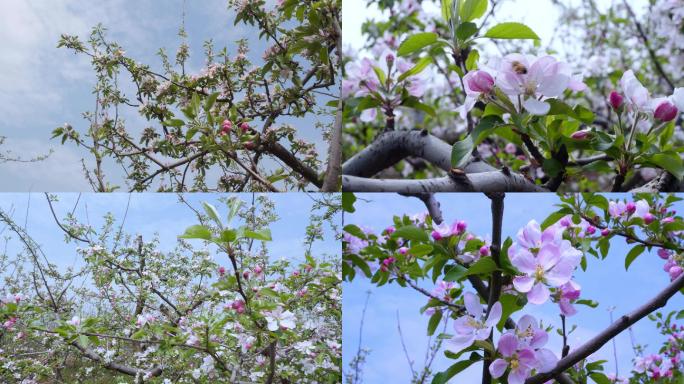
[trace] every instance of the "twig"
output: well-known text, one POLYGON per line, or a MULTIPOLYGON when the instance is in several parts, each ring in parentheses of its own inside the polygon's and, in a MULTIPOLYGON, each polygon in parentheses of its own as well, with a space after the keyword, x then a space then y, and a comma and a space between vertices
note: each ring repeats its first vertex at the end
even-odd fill
POLYGON ((624 330, 654 311, 666 305, 669 299, 676 294, 684 287, 684 275, 683 274, 671 283, 663 290, 650 300, 630 313, 622 316, 617 320, 593 338, 588 341, 559 361, 553 369, 548 372, 538 374, 526 380, 525 384, 539 384, 543 383, 566 370, 598 350, 604 345, 624 330))

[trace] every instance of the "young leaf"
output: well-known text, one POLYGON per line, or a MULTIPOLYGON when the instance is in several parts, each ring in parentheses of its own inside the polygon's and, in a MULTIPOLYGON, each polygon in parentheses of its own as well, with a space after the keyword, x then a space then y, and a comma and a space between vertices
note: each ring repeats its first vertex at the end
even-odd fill
POLYGON ((245 237, 263 241, 272 241, 270 229, 269 228, 265 228, 257 231, 254 231, 246 229, 244 232, 245 237))
POLYGON ((466 166, 470 160, 472 156, 472 151, 474 147, 472 136, 468 135, 462 140, 455 143, 452 148, 451 159, 451 164, 453 168, 458 168, 460 169, 466 166))
POLYGON ((397 52, 398 56, 405 56, 413 53, 419 50, 436 42, 439 36, 435 33, 429 32, 422 32, 410 36, 405 39, 400 45, 397 52))
POLYGON ((207 228, 201 225, 194 225, 186 229, 185 233, 178 237, 185 239, 199 239, 210 240, 212 236, 211 231, 207 228))
POLYGON ((393 239, 400 238, 407 240, 426 242, 430 241, 429 240, 428 236, 425 231, 421 229, 414 226, 404 226, 398 228, 393 232, 391 236, 393 239))
POLYGON ((637 245, 630 250, 626 257, 625 262, 625 269, 627 270, 628 268, 635 259, 645 250, 645 246, 643 245, 637 245))
POLYGON ((442 318, 442 311, 440 310, 436 310, 434 314, 430 317, 428 325, 428 331, 427 329, 428 336, 432 336, 434 333, 442 318))
POLYGON ((461 19, 466 22, 468 22, 479 18, 483 16, 487 9, 488 5, 488 0, 465 0, 461 6, 461 19))
POLYGON ((522 23, 510 22, 502 23, 496 25, 487 31, 484 37, 488 37, 494 39, 533 39, 540 40, 539 36, 530 28, 522 23))
POLYGON ((427 56, 420 59, 412 68, 400 75, 397 81, 400 82, 407 78, 411 76, 416 75, 423 71, 432 61, 432 57, 427 56))

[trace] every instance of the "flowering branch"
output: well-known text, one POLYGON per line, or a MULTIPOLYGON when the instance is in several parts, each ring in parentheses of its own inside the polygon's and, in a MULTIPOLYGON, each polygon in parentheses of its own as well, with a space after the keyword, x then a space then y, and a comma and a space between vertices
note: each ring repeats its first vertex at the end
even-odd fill
POLYGON ((676 279, 663 290, 650 300, 630 313, 622 316, 616 321, 593 338, 574 350, 565 357, 561 359, 553 369, 548 372, 538 374, 526 380, 525 384, 541 384, 586 358, 598 350, 605 344, 620 333, 635 323, 656 310, 665 306, 670 298, 679 292, 684 286, 684 274, 676 279))

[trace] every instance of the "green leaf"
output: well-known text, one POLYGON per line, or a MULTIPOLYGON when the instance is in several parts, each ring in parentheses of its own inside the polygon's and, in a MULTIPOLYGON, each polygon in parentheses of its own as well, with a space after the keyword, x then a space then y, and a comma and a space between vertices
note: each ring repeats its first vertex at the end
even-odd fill
POLYGON ((243 203, 239 198, 235 197, 231 197, 229 200, 229 211, 227 219, 229 224, 238 212, 243 203))
POLYGON ((435 33, 429 32, 422 32, 410 36, 405 39, 400 45, 397 52, 399 56, 405 56, 413 53, 436 42, 439 36, 435 33))
POLYGON ((594 372, 589 375, 590 378, 597 384, 611 384, 612 382, 606 375, 602 373, 594 372))
POLYGON ((366 239, 366 236, 364 232, 357 226, 352 224, 347 224, 343 229, 343 231, 353 236, 357 237, 361 239, 366 239))
POLYGON ((175 127, 181 127, 185 125, 185 123, 183 120, 177 119, 172 119, 162 122, 162 125, 166 126, 175 127))
POLYGON ((464 41, 474 35, 478 30, 477 25, 471 22, 467 22, 460 24, 456 30, 456 36, 460 41, 464 41))
POLYGON ((271 232, 269 228, 265 228, 257 231, 254 231, 247 229, 243 232, 245 237, 263 241, 272 241, 271 232))
POLYGON ((500 123, 504 123, 500 116, 494 115, 490 115, 482 118, 471 134, 474 139, 474 145, 478 145, 486 138, 497 128, 500 123))
POLYGON ((487 9, 488 5, 488 0, 465 0, 461 6, 461 19, 466 22, 477 19, 483 16, 487 9))
POLYGON ((78 337, 79 340, 79 344, 84 348, 88 348, 90 342, 87 336, 82 334, 78 337))
POLYGON ((209 112, 215 103, 220 93, 217 92, 212 94, 206 99, 204 107, 205 112, 209 112))
POLYGON ((457 374, 466 369, 471 365, 477 361, 475 360, 464 360, 456 363, 449 367, 446 371, 438 373, 433 377, 432 384, 446 384, 453 377, 457 374))
POLYGON ((222 224, 219 217, 218 212, 214 206, 206 202, 202 202, 203 206, 208 216, 217 223, 217 225, 221 228, 222 224))
POLYGON ((409 254, 415 257, 421 257, 429 254, 433 251, 434 247, 430 244, 416 244, 409 249, 409 254))
POLYGON ((672 152, 665 152, 651 155, 647 157, 647 161, 667 171, 675 176, 678 180, 682 180, 684 176, 684 165, 678 153, 672 152))
POLYGON ((342 194, 342 207, 345 212, 347 212, 351 213, 355 212, 354 203, 356 202, 356 198, 353 192, 345 192, 343 193, 342 194))
POLYGON ((564 168, 562 163, 559 161, 553 158, 549 158, 544 160, 542 167, 544 171, 547 175, 551 177, 555 177, 556 176, 562 172, 564 168))
POLYGON ((395 239, 398 238, 402 238, 406 240, 425 242, 429 242, 429 238, 426 232, 423 230, 414 226, 404 226, 398 228, 392 233, 391 238, 395 239))
POLYGON ((443 278, 444 281, 450 282, 457 281, 465 277, 467 272, 467 269, 460 265, 456 264, 452 266, 452 268, 445 275, 443 278))
POLYGON ((434 314, 430 317, 427 330, 428 336, 432 336, 434 333, 442 318, 442 311, 440 310, 436 310, 434 314))
POLYGON ((684 310, 682 310, 676 315, 676 319, 679 320, 684 319, 684 310))
POLYGON ((626 257, 625 262, 625 269, 627 270, 628 268, 631 264, 638 256, 642 254, 645 249, 645 245, 637 245, 630 250, 626 257))
POLYGON ((491 257, 483 257, 468 268, 466 275, 484 274, 489 273, 497 269, 496 263, 494 261, 491 257))
POLYGON ((220 236, 220 240, 224 242, 229 243, 235 241, 237 237, 237 233, 233 230, 228 229, 222 231, 220 236))
POLYGON ((397 81, 400 82, 407 78, 418 74, 424 70, 427 66, 433 62, 433 57, 427 56, 420 59, 412 68, 400 75, 397 81))
POLYGON ((477 50, 473 49, 469 54, 466 60, 466 69, 469 71, 475 70, 477 67, 477 63, 479 59, 479 53, 477 50))
POLYGON ((448 22, 451 17, 451 9, 453 0, 442 0, 441 2, 441 6, 442 16, 444 20, 448 22))
POLYGON ((540 40, 539 36, 530 28, 522 23, 510 22, 507 22, 498 24, 491 28, 485 33, 484 37, 488 37, 494 39, 533 39, 540 40))
POLYGON ((575 304, 588 306, 592 308, 596 308, 599 304, 597 301, 593 300, 584 299, 580 299, 575 302, 575 304))
POLYGON ((559 212, 555 212, 550 215, 543 221, 541 225, 541 229, 543 230, 549 227, 567 215, 567 213, 558 211, 559 212))
POLYGON ((211 231, 207 228, 201 225, 194 225, 186 229, 185 233, 178 237, 186 239, 199 239, 210 240, 212 236, 211 231))
POLYGON ((504 294, 500 298, 500 302, 502 306, 502 313, 500 321, 497 325, 497 328, 500 332, 504 328, 506 320, 514 313, 523 308, 523 306, 518 303, 518 295, 504 294))
POLYGON ((474 147, 472 136, 468 135, 462 140, 455 143, 452 148, 451 157, 451 164, 453 168, 457 168, 461 169, 467 165, 470 160, 472 156, 472 151, 474 147))

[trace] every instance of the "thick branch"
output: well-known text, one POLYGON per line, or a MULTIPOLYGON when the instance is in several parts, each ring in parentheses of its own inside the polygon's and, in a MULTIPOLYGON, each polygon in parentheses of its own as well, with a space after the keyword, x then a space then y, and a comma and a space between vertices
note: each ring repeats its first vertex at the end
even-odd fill
POLYGON ((107 362, 99 355, 93 351, 80 345, 78 342, 75 341, 70 344, 80 351, 82 355, 96 362, 101 363, 103 367, 112 370, 131 376, 135 376, 139 374, 144 375, 148 375, 152 377, 160 376, 162 372, 162 368, 156 367, 148 371, 135 368, 114 362, 107 362))
POLYGON ((372 179, 343 174, 343 190, 358 192, 395 192, 408 194, 435 192, 549 192, 543 188, 532 183, 527 179, 520 175, 498 171, 473 173, 464 175, 464 181, 457 181, 451 177, 445 177, 421 180, 387 179, 372 179))
POLYGON ((564 371, 580 361, 586 358, 598 350, 605 344, 626 329, 649 314, 660 308, 665 306, 670 298, 679 292, 680 289, 684 288, 684 275, 681 275, 653 298, 640 307, 628 314, 621 317, 604 330, 559 361, 556 366, 549 372, 538 374, 526 380, 525 384, 541 384, 564 371))
POLYGON ((440 224, 443 220, 440 204, 435 198, 433 193, 417 193, 413 194, 401 194, 402 196, 411 197, 415 197, 421 200, 425 205, 432 219, 436 224, 440 224))

